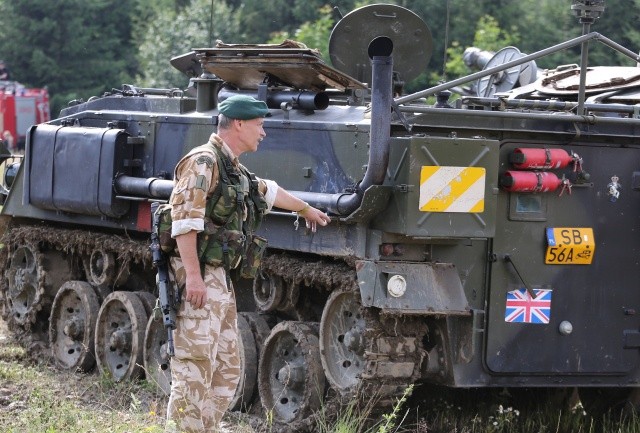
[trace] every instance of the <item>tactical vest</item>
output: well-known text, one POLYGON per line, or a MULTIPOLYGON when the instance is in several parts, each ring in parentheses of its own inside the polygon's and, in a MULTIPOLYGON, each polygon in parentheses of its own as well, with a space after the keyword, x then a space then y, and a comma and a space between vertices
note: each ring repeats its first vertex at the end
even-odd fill
POLYGON ((221 149, 208 142, 202 147, 215 151, 219 170, 219 180, 213 194, 207 201, 204 222, 204 230, 198 234, 198 255, 202 263, 217 266, 224 266, 226 270, 235 269, 243 262, 243 269, 247 266, 254 267, 251 261, 255 260, 255 250, 262 252, 266 247, 266 241, 255 235, 267 208, 267 204, 258 188, 258 182, 254 175, 242 166, 235 167, 221 149))
MULTIPOLYGON (((211 196, 207 198, 204 221, 204 230, 197 235, 197 253, 201 263, 216 266, 223 266, 227 272, 240 266, 239 275, 244 278, 254 278, 267 244, 265 239, 255 234, 267 209, 267 204, 259 190, 257 178, 242 166, 235 167, 226 155, 216 146, 208 142, 199 147, 213 152, 216 157, 219 171, 218 183, 211 196)), ((170 238, 171 222, 170 213, 171 205, 164 205, 157 211, 162 213, 160 217, 159 237, 163 251, 176 253, 175 240, 170 238)))

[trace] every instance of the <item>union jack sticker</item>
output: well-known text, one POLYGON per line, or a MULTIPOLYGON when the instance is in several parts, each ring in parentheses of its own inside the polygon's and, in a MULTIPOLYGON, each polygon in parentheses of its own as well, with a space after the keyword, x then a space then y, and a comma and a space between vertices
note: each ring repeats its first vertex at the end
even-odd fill
POLYGON ((505 322, 518 323, 547 324, 550 322, 552 290, 538 289, 533 290, 534 295, 533 299, 526 289, 522 288, 508 292, 506 296, 506 301, 505 322))

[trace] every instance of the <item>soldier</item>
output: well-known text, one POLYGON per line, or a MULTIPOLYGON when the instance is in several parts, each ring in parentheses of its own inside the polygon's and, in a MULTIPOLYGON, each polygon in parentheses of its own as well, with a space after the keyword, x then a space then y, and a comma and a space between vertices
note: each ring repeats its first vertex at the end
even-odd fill
POLYGON ((262 214, 275 207, 296 212, 306 220, 306 227, 315 232, 317 225, 326 226, 331 220, 326 214, 292 195, 277 185, 274 181, 259 179, 254 183, 237 159, 242 153, 256 151, 260 142, 266 135, 263 128, 264 118, 270 114, 265 103, 247 96, 233 96, 220 103, 217 134, 212 134, 208 143, 192 150, 176 166, 174 179, 175 185, 169 201, 172 205, 172 235, 176 240, 179 257, 171 257, 171 265, 176 283, 181 288, 183 297, 177 315, 176 328, 174 332, 175 355, 171 362, 172 386, 167 412, 168 428, 188 432, 216 432, 221 419, 234 395, 240 374, 235 298, 226 270, 236 265, 239 251, 233 251, 234 244, 232 235, 224 237, 221 233, 237 233, 238 225, 257 227, 262 214), (197 249, 197 235, 205 229, 205 220, 214 230, 207 230, 213 240, 208 242, 207 251, 201 254, 197 249), (242 209, 238 208, 235 193, 228 194, 240 185, 245 193, 242 209), (227 257, 222 252, 222 239, 229 239, 227 257), (240 178, 234 178, 230 172, 238 173, 240 178))

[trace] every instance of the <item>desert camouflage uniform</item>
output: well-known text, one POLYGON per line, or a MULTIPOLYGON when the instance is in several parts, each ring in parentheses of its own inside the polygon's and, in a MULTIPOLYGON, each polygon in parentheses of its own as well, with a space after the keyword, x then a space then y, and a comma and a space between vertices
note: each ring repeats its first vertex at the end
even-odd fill
MULTIPOLYGON (((181 259, 177 257, 171 257, 171 265, 174 279, 181 289, 183 300, 177 313, 177 321, 174 333, 175 355, 171 360, 172 388, 167 412, 168 430, 172 423, 180 432, 215 432, 234 395, 240 376, 240 361, 237 342, 238 338, 236 302, 233 290, 227 288, 224 268, 207 265, 204 271, 204 281, 207 288, 207 302, 203 308, 195 309, 184 300, 186 275, 181 259)), ((170 201, 172 205, 172 237, 194 230, 201 232, 204 228, 204 218, 207 197, 212 195, 217 185, 219 174, 215 155, 209 151, 196 148, 181 160, 176 167, 174 178, 176 182, 170 201)), ((260 180, 260 188, 271 209, 278 185, 271 181, 260 180)), ((238 160, 217 135, 213 134, 209 141, 223 150, 234 164, 239 164, 238 160)))
MULTIPOLYGON (((203 308, 195 309, 187 302, 182 302, 178 311, 174 337, 175 355, 171 361, 172 385, 167 417, 175 422, 179 432, 215 432, 234 395, 240 376, 240 361, 237 342, 238 336, 235 298, 233 291, 227 290, 225 272, 222 267, 206 266, 204 281, 207 287, 207 302, 203 308)), ((184 289, 185 274, 181 259, 173 256, 171 263, 177 283, 184 289)))

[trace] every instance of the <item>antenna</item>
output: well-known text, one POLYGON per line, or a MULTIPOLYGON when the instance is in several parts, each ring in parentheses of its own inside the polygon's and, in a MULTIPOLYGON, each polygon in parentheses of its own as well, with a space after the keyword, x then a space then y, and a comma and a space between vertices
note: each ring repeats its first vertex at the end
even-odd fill
POLYGON ((446 5, 446 19, 445 28, 444 53, 443 64, 442 81, 446 83, 446 72, 447 56, 448 40, 449 36, 450 18, 450 0, 447 0, 446 5))
MULTIPOLYGON (((601 16, 605 9, 604 0, 573 0, 571 9, 578 18, 583 27, 583 35, 589 34, 592 23, 601 16)), ((586 113, 584 106, 585 98, 586 75, 588 64, 588 54, 589 44, 588 40, 581 43, 581 62, 580 79, 577 110, 577 114, 582 115, 586 113)))
POLYGON ((213 26, 214 6, 214 0, 211 0, 211 6, 210 10, 211 10, 210 16, 209 29, 209 46, 212 47, 213 45, 213 26))

